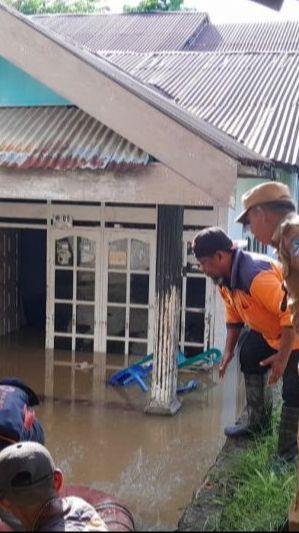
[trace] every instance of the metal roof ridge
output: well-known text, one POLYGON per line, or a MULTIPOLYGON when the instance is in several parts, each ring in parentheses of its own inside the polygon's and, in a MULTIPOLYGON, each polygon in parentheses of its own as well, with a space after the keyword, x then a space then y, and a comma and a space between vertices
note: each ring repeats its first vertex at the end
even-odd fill
MULTIPOLYGON (((246 56, 253 55, 299 55, 299 50, 286 50, 288 51, 277 50, 209 50, 162 50, 142 52, 128 51, 106 49, 101 49, 94 53, 91 54, 98 56, 111 54, 111 55, 144 57, 146 56, 150 57, 161 56, 181 56, 188 55, 186 56, 213 55, 220 55, 224 56, 229 55, 242 55, 246 56)), ((86 50, 84 47, 81 49, 86 50)))
POLYGON ((275 25, 280 26, 278 25, 294 24, 298 24, 299 26, 299 20, 284 20, 280 21, 269 21, 249 22, 231 22, 219 24, 213 23, 209 24, 214 27, 235 26, 251 26, 256 25, 254 26, 261 25, 275 25))

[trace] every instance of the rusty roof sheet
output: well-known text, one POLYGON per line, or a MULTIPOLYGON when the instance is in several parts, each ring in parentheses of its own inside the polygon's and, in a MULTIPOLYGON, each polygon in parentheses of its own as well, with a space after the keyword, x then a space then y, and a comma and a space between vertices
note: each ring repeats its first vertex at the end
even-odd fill
POLYGON ((299 166, 299 54, 255 54, 180 52, 173 53, 133 54, 106 53, 106 58, 146 84, 154 88, 182 108, 186 109, 194 116, 201 119, 214 126, 249 149, 273 161, 291 165, 299 166))
POLYGON ((156 50, 180 50, 188 45, 189 40, 194 41, 202 29, 209 21, 208 16, 202 13, 184 12, 179 13, 171 12, 167 13, 112 14, 106 15, 101 14, 93 15, 38 15, 31 17, 32 21, 44 26, 77 45, 94 53, 103 50, 144 52, 156 50))
POLYGON ((35 108, 0 108, 0 166, 5 167, 23 169, 43 169, 62 170, 79 169, 102 170, 117 170, 122 171, 147 165, 150 156, 131 143, 79 109, 72 107, 37 107, 35 108))
POLYGON ((206 25, 198 36, 185 46, 186 50, 208 51, 227 52, 227 51, 259 53, 272 52, 299 52, 299 22, 292 22, 284 21, 282 22, 247 23, 240 24, 206 25))
MULTIPOLYGON (((203 139, 230 157, 238 161, 250 163, 259 167, 269 165, 269 161, 261 155, 249 149, 238 142, 225 133, 190 113, 170 99, 163 96, 147 84, 140 81, 104 58, 93 54, 73 44, 47 28, 41 25, 2 3, 0 0, 0 11, 3 19, 8 18, 13 25, 14 21, 29 32, 39 34, 59 47, 65 50, 80 63, 89 65, 99 74, 112 80, 129 94, 133 94, 139 99, 182 126, 186 130, 203 139)), ((159 148, 146 140, 146 129, 143 128, 143 135, 142 140, 143 146, 150 144, 154 149, 145 151, 153 157, 159 153, 158 160, 172 168, 169 162, 170 154, 163 153, 163 147, 159 148)), ((185 162, 186 168, 180 172, 187 176, 190 174, 186 162, 193 156, 188 151, 185 162)), ((13 35, 14 50, 12 55, 16 54, 16 45, 19 41, 18 35, 13 35)), ((19 64, 22 67, 22 59, 26 52, 24 48, 19 64)), ((26 61, 27 71, 33 72, 26 61)), ((72 89, 74 96, 76 91, 76 84, 72 89)), ((132 166, 136 166, 135 159, 133 163, 128 163, 132 166)), ((59 82, 63 87, 63 77, 59 82)), ((39 58, 40 53, 37 49, 36 53, 39 58)), ((59 93, 56 83, 55 90, 59 93)), ((115 163, 109 165, 110 169, 115 163)), ((195 168, 190 168, 192 173, 195 168)), ((52 86, 50 81, 47 85, 52 86)), ((219 198, 216 193, 214 197, 219 198)), ((163 136, 168 135, 164 132, 163 136)), ((121 167, 119 163, 117 168, 121 167)))

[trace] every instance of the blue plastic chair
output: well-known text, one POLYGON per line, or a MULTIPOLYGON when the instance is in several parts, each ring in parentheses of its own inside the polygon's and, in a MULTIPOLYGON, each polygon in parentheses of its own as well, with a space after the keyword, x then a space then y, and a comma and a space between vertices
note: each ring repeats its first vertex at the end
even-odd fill
POLYGON ((198 389, 200 384, 198 380, 194 379, 191 379, 191 380, 184 384, 179 386, 177 389, 177 394, 181 394, 193 391, 194 390, 198 389))
MULTIPOLYGON (((145 393, 150 389, 144 379, 152 372, 153 366, 152 362, 153 358, 153 354, 149 354, 139 361, 130 367, 119 371, 109 379, 108 384, 113 386, 118 385, 127 386, 136 382, 145 393)), ((221 360, 221 351, 215 348, 209 350, 193 357, 187 358, 180 350, 177 355, 178 367, 180 369, 189 366, 194 366, 198 363, 209 363, 218 364, 221 360)), ((197 388, 196 380, 192 380, 182 387, 178 387, 178 393, 186 392, 197 388)))
POLYGON ((147 392, 149 388, 143 378, 146 378, 152 371, 153 364, 151 364, 144 366, 136 364, 125 369, 120 371, 115 374, 109 379, 108 384, 113 385, 121 385, 125 386, 137 382, 142 390, 145 392, 147 392))

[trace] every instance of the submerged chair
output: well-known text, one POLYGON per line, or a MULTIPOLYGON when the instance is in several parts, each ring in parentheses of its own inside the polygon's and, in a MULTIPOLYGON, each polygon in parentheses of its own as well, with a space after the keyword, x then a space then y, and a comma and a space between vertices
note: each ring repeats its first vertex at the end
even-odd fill
MULTIPOLYGON (((109 379, 108 384, 113 386, 117 385, 126 386, 136 382, 145 393, 150 389, 144 379, 152 372, 153 366, 152 362, 153 360, 153 354, 149 354, 131 366, 125 369, 119 371, 109 379)), ((177 355, 178 369, 206 364, 212 365, 220 363, 222 355, 220 349, 212 348, 193 357, 186 357, 180 350, 177 355)), ((177 393, 193 390, 199 386, 196 380, 192 380, 185 385, 178 387, 177 393)))
POLYGON ((152 371, 153 364, 146 365, 148 366, 143 366, 139 364, 135 364, 131 366, 118 372, 111 377, 108 382, 109 385, 121 385, 126 386, 135 382, 137 382, 142 390, 145 392, 147 392, 149 388, 143 378, 147 377, 152 371))

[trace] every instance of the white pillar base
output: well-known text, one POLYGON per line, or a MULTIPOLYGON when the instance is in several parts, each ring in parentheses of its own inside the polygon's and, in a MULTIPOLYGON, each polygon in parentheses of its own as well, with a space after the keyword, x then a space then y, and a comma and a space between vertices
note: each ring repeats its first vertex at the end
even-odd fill
POLYGON ((146 406, 144 410, 145 413, 148 414, 168 416, 173 416, 179 411, 182 406, 181 402, 178 398, 174 398, 169 406, 158 401, 154 399, 150 400, 146 406))

